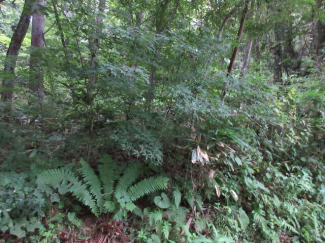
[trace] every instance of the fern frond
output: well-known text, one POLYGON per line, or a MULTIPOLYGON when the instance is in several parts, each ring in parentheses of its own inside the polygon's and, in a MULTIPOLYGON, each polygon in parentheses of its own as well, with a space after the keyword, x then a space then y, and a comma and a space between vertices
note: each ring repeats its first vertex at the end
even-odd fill
POLYGON ((151 225, 156 224, 156 223, 161 221, 163 217, 163 213, 162 210, 158 209, 154 211, 149 213, 149 224, 151 225))
POLYGON ((78 180, 74 173, 70 171, 63 169, 50 169, 52 170, 48 170, 39 175, 37 179, 37 183, 38 185, 53 184, 59 184, 64 180, 70 181, 75 179, 78 180))
POLYGON ((40 175, 39 175, 37 179, 37 183, 40 185, 51 184, 59 184, 63 181, 65 181, 69 182, 68 187, 70 192, 79 199, 79 201, 83 203, 85 205, 89 206, 91 210, 95 215, 99 215, 98 208, 94 199, 91 194, 90 194, 86 184, 85 184, 81 181, 79 179, 73 172, 63 169, 53 169, 44 172, 40 175))
POLYGON ((80 181, 74 180, 75 181, 70 181, 71 185, 69 189, 69 191, 81 201, 84 205, 89 206, 89 207, 93 213, 97 216, 99 215, 99 210, 97 206, 96 202, 92 195, 89 191, 87 187, 87 185, 80 181))
POLYGON ((154 192, 159 190, 163 190, 166 189, 168 180, 170 180, 168 178, 159 176, 161 177, 150 177, 143 180, 139 182, 128 190, 129 198, 130 196, 131 201, 134 201, 143 196, 154 192))
POLYGON ((162 224, 162 229, 161 229, 164 236, 167 241, 169 238, 169 232, 170 234, 172 224, 165 220, 164 220, 162 224))
POLYGON ((128 168, 127 169, 124 174, 120 179, 116 187, 116 192, 126 191, 129 186, 132 185, 133 182, 136 181, 143 172, 143 169, 141 165, 137 163, 138 164, 134 164, 128 168))
POLYGON ((93 169, 91 168, 87 162, 82 159, 81 158, 80 162, 82 166, 79 170, 79 171, 83 177, 83 178, 87 185, 89 185, 89 189, 91 193, 95 198, 97 200, 97 204, 101 209, 103 205, 102 194, 102 189, 101 184, 98 177, 95 173, 93 169))
MULTIPOLYGON (((167 210, 168 218, 171 222, 173 222, 178 226, 185 222, 188 210, 184 207, 178 207, 177 209, 175 205, 167 210)), ((224 222, 223 220, 222 222, 224 222)))
POLYGON ((132 211, 132 213, 141 218, 143 218, 143 213, 141 209, 141 207, 140 209, 137 205, 132 211))
POLYGON ((114 190, 114 182, 116 178, 117 177, 115 172, 116 168, 116 164, 114 162, 111 158, 106 156, 99 161, 103 163, 103 164, 99 166, 99 176, 102 183, 103 189, 105 194, 104 196, 105 200, 111 200, 112 195, 114 190))
POLYGON ((194 208, 195 204, 194 206, 195 197, 194 199, 194 194, 193 190, 191 190, 187 192, 186 193, 184 197, 188 203, 191 207, 192 208, 194 208))
POLYGON ((299 234, 299 233, 295 228, 295 227, 290 224, 285 220, 283 220, 285 219, 281 220, 281 224, 280 226, 286 230, 288 230, 297 234, 299 234))

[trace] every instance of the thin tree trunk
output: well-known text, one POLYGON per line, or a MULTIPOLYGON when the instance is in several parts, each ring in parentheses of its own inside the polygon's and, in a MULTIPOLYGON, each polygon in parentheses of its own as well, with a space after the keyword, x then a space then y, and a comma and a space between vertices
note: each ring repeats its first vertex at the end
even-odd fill
MULTIPOLYGON (((156 11, 156 19, 155 23, 156 33, 159 34, 166 30, 173 21, 175 17, 180 6, 180 0, 174 0, 175 5, 168 18, 166 18, 166 16, 170 0, 165 0, 161 2, 160 2, 156 11)), ((156 68, 153 64, 150 69, 149 84, 149 88, 146 99, 147 104, 151 104, 153 101, 155 96, 156 88, 156 68)), ((155 51, 156 49, 153 59, 152 63, 156 63, 160 51, 159 50, 160 47, 157 45, 155 45, 155 51)))
MULTIPOLYGON (((319 65, 322 61, 324 56, 324 52, 321 51, 324 50, 325 40, 325 24, 323 21, 319 20, 317 20, 316 25, 316 37, 315 54, 316 60, 318 64, 319 65)), ((317 8, 319 9, 323 9, 324 7, 324 5, 323 0, 318 0, 317 3, 317 8)))
MULTIPOLYGON (((240 26, 237 35, 237 46, 234 48, 230 62, 227 69, 227 76, 230 76, 234 66, 235 61, 239 48, 239 43, 240 43, 244 28, 244 27, 246 20, 248 9, 249 0, 246 0, 242 18, 240 22, 240 26)), ((226 89, 225 87, 222 91, 222 102, 224 102, 226 95, 226 89)))
POLYGON ((245 2, 245 6, 243 11, 243 15, 241 20, 240 25, 237 36, 237 43, 238 43, 236 47, 234 48, 230 62, 230 63, 227 70, 228 71, 228 75, 230 75, 233 69, 233 68, 235 61, 239 48, 239 44, 242 36, 245 23, 248 10, 248 6, 249 0, 246 0, 245 2))
MULTIPOLYGON (((98 36, 100 36, 101 26, 103 21, 103 17, 100 15, 104 13, 105 5, 106 1, 104 0, 100 0, 99 2, 98 9, 98 13, 95 19, 97 26, 97 27, 94 31, 97 36, 94 38, 91 35, 89 38, 89 47, 91 58, 90 63, 90 67, 91 69, 95 69, 95 68, 98 63, 98 58, 97 54, 99 50, 99 45, 100 39, 98 36)), ((87 103, 89 106, 91 115, 89 123, 90 123, 90 134, 93 134, 93 129, 95 114, 93 107, 93 102, 95 97, 95 93, 94 91, 97 80, 97 75, 96 73, 89 75, 89 79, 87 85, 87 103)))
POLYGON ((45 16, 41 13, 40 9, 45 5, 45 0, 39 0, 34 2, 32 8, 32 28, 31 47, 32 47, 30 59, 30 72, 31 70, 30 79, 30 90, 37 94, 38 100, 42 101, 44 97, 44 78, 42 64, 42 49, 45 43, 44 37, 45 21, 45 16))
POLYGON ((4 75, 2 83, 2 95, 1 99, 5 102, 7 101, 11 102, 13 94, 14 83, 15 75, 15 69, 18 56, 22 43, 29 27, 30 21, 30 13, 31 7, 30 0, 25 0, 24 7, 18 24, 13 34, 6 56, 4 70, 4 75))
POLYGON ((237 8, 241 6, 241 4, 236 5, 228 14, 227 14, 223 20, 221 25, 218 31, 218 34, 217 39, 220 40, 224 29, 228 20, 232 17, 235 12, 236 12, 237 8))
MULTIPOLYGON (((89 48, 91 57, 90 66, 92 69, 96 67, 98 60, 97 53, 99 49, 99 43, 100 39, 98 37, 94 38, 90 36, 89 39, 89 48)), ((96 74, 94 74, 89 77, 89 79, 87 87, 87 91, 89 104, 92 104, 93 100, 94 88, 96 81, 96 74)), ((100 0, 98 7, 99 14, 97 14, 96 19, 96 23, 99 27, 95 29, 96 36, 100 35, 100 25, 102 24, 103 20, 102 16, 99 15, 104 12, 105 4, 105 0, 100 0)))
POLYGON ((275 39, 276 45, 273 50, 274 54, 274 78, 273 78, 275 83, 282 83, 282 50, 281 43, 280 43, 282 38, 280 33, 281 29, 280 26, 282 24, 277 24, 275 28, 275 39))
POLYGON ((241 75, 244 76, 246 75, 248 68, 250 64, 251 50, 252 52, 253 41, 252 41, 248 42, 248 43, 246 47, 246 51, 245 54, 244 61, 241 71, 241 75))
POLYGON ((54 10, 56 21, 59 32, 62 45, 63 49, 66 58, 67 64, 69 61, 69 54, 67 49, 66 42, 64 34, 61 23, 59 15, 57 8, 57 4, 56 0, 52 0, 52 3, 54 10))
POLYGON ((155 83, 156 70, 154 66, 152 67, 151 67, 149 79, 150 87, 149 95, 148 99, 148 103, 150 104, 152 103, 155 96, 155 89, 156 81, 155 83))

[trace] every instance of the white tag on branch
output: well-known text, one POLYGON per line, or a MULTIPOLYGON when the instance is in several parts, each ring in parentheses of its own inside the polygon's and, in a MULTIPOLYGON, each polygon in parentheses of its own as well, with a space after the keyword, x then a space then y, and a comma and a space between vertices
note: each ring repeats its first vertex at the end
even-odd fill
POLYGON ((218 185, 215 185, 215 188, 217 196, 218 197, 222 196, 221 195, 220 189, 218 185))
POLYGON ((208 154, 204 151, 198 146, 197 147, 197 148, 193 150, 192 151, 192 155, 191 162, 194 163, 200 162, 201 163, 209 162, 209 158, 208 154))
POLYGON ((234 200, 237 202, 239 198, 235 191, 231 190, 230 191, 230 192, 234 200))

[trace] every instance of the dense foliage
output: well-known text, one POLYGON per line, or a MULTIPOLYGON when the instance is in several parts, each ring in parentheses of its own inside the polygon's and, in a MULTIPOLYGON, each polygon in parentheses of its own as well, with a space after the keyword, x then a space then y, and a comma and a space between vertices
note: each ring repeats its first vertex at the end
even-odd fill
POLYGON ((79 242, 88 240, 97 242, 325 242, 325 147, 325 87, 324 83, 325 3, 320 0, 267 0, 227 1, 184 0, 94 1, 77 0, 71 1, 17 0, 0 0, 2 19, 0 34, 2 97, 0 104, 0 237, 7 242, 79 242), (39 36, 36 30, 44 26, 45 30, 39 36))

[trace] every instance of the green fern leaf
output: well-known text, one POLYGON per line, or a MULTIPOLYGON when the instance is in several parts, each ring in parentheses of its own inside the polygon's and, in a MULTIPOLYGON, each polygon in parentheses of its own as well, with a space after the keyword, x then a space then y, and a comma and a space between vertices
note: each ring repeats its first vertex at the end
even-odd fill
POLYGON ((78 198, 84 205, 89 206, 92 212, 97 216, 99 215, 99 210, 97 206, 96 202, 92 195, 89 191, 87 187, 87 185, 82 182, 75 180, 76 181, 71 181, 71 186, 69 190, 72 194, 78 198))
POLYGON ((143 172, 142 166, 140 164, 136 163, 137 164, 134 164, 128 168, 127 169, 124 174, 120 179, 116 187, 116 192, 119 192, 126 191, 129 186, 131 186, 134 181, 136 181, 143 172))
POLYGON ((161 221, 163 216, 163 212, 159 209, 157 210, 153 211, 155 212, 150 212, 149 215, 149 224, 151 225, 156 224, 156 223, 161 221))
POLYGON ((126 203, 126 207, 125 205, 126 210, 131 211, 132 212, 136 207, 137 206, 133 203, 131 202, 126 203))
POLYGON ((140 209, 137 205, 133 210, 132 213, 140 217, 141 218, 143 218, 143 213, 141 209, 141 207, 140 209))
POLYGON ((56 189, 62 181, 72 180, 70 179, 74 178, 76 179, 76 178, 73 172, 65 170, 66 169, 52 169, 44 172, 40 175, 38 176, 37 180, 37 184, 41 186, 48 184, 57 184, 56 189))
POLYGON ((44 172, 40 175, 38 176, 37 181, 38 185, 43 186, 41 185, 50 184, 57 184, 59 185, 62 181, 62 186, 66 186, 65 182, 69 182, 68 187, 69 192, 70 192, 79 199, 79 201, 83 203, 84 205, 89 206, 91 210, 96 216, 99 214, 97 206, 95 201, 91 194, 90 194, 86 184, 82 183, 79 179, 80 178, 76 177, 74 173, 65 169, 53 169, 44 172))
POLYGON ((171 230, 171 225, 172 227, 171 223, 167 222, 169 221, 164 220, 162 224, 162 232, 166 240, 170 239, 169 238, 169 234, 171 230))
POLYGON ((95 173, 93 169, 91 168, 87 162, 82 159, 81 158, 80 162, 82 166, 79 170, 83 177, 87 185, 89 185, 90 191, 97 201, 97 206, 101 209, 103 205, 102 194, 102 189, 101 184, 98 177, 95 173))
POLYGON ((176 223, 176 225, 180 225, 185 222, 188 210, 184 207, 180 207, 176 208, 175 205, 167 210, 168 218, 171 221, 176 223))
POLYGON ((114 182, 116 178, 116 172, 115 174, 116 166, 116 165, 114 161, 109 156, 105 156, 99 161, 103 163, 103 164, 99 166, 99 170, 100 180, 101 180, 105 195, 104 193, 104 196, 105 200, 111 200, 112 194, 113 196, 114 186, 114 182))
POLYGON ((149 177, 151 178, 147 178, 139 182, 135 185, 131 187, 130 188, 128 191, 129 196, 132 202, 143 196, 154 192, 159 190, 163 190, 166 189, 167 185, 167 183, 169 179, 165 177, 149 177))

